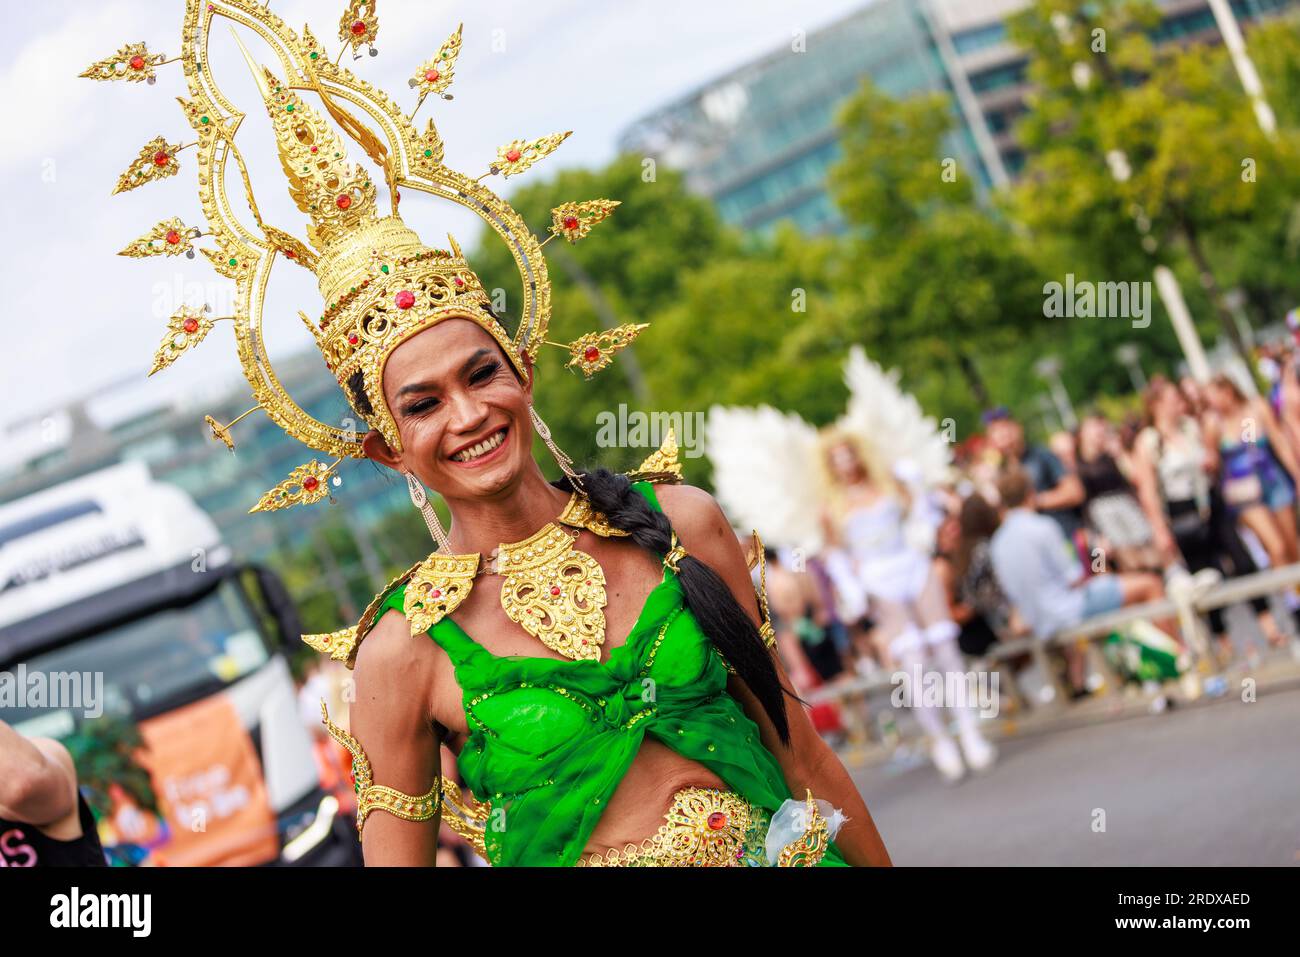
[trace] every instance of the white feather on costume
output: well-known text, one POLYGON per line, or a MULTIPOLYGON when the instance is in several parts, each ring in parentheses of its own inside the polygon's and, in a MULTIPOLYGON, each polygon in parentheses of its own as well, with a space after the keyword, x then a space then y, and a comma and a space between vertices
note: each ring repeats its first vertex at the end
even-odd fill
POLYGON ((916 399, 898 386, 899 370, 885 373, 878 364, 868 359, 862 347, 854 345, 846 363, 844 377, 851 394, 845 414, 838 422, 839 427, 860 437, 874 452, 877 461, 888 463, 896 477, 910 487, 934 487, 950 480, 952 452, 950 443, 941 435, 933 418, 925 415, 916 399))
MULTIPOLYGON (((714 466, 714 486, 721 506, 739 527, 757 529, 764 540, 775 547, 800 547, 814 554, 821 550, 824 536, 819 517, 829 492, 819 458, 818 431, 795 413, 784 413, 767 406, 752 408, 713 406, 706 424, 705 449, 714 466)), ((861 439, 874 462, 887 468, 912 491, 914 505, 921 505, 927 488, 950 480, 951 447, 939 432, 934 419, 925 415, 915 398, 898 387, 899 370, 886 373, 857 346, 852 347, 843 373, 850 392, 848 408, 835 425, 861 439)))
POLYGON ((818 447, 817 430, 795 413, 784 414, 768 406, 753 408, 712 406, 705 427, 705 448, 714 466, 714 484, 718 500, 730 519, 743 529, 756 529, 767 544, 777 547, 800 547, 814 552, 821 548, 823 536, 819 517, 824 495, 817 466, 818 447))

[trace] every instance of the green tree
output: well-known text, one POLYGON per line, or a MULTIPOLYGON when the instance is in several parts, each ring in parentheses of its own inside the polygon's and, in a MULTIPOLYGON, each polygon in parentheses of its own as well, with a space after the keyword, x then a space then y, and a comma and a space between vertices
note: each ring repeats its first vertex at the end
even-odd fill
POLYGON ((1289 136, 1272 143, 1259 128, 1225 52, 1200 46, 1155 48, 1148 34, 1159 20, 1159 9, 1148 0, 1038 0, 1010 23, 1012 38, 1030 52, 1029 79, 1037 87, 1018 133, 1031 155, 1013 206, 1032 231, 1065 237, 1058 247, 1075 261, 1099 263, 1109 277, 1126 279, 1161 262, 1176 266, 1185 253, 1199 282, 1206 294, 1228 340, 1244 353, 1244 346, 1224 298, 1219 264, 1211 261, 1217 238, 1242 225, 1255 229, 1291 186, 1294 151, 1289 136), (1146 264, 1136 252, 1139 233, 1145 237, 1146 264))
POLYGON ((1023 354, 1042 329, 1042 278, 1007 219, 977 204, 970 173, 945 160, 944 138, 953 128, 952 104, 938 93, 897 101, 867 82, 846 104, 840 114, 843 159, 833 168, 828 182, 844 216, 858 231, 845 244, 839 271, 841 308, 835 312, 840 340, 862 342, 876 359, 905 366, 911 386, 930 407, 973 427, 978 410, 996 400, 982 367, 987 356, 1018 350, 1023 354))

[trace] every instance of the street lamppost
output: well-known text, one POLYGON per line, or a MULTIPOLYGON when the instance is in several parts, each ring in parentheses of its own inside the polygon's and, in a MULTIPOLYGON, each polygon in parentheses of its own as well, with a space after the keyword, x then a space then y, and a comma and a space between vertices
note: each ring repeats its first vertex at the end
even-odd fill
MULTIPOLYGON (((1193 376, 1202 383, 1209 380, 1209 367, 1200 338, 1195 329, 1176 277, 1168 267, 1162 264, 1155 267, 1153 278, 1193 376)), ((1116 148, 1106 152, 1105 161, 1114 180, 1121 185, 1132 177, 1132 169, 1124 150, 1116 148)), ((1150 221, 1143 210, 1135 205, 1132 211, 1138 231, 1143 234, 1142 247, 1149 254, 1154 254, 1158 244, 1150 232, 1150 221)), ((1069 43, 1072 38, 1074 23, 1069 15, 1059 11, 1051 17, 1051 22, 1062 45, 1069 43)), ((1091 84, 1092 68, 1086 61, 1078 61, 1073 64, 1072 78, 1079 91, 1086 91, 1091 84)))
POLYGON ((1125 366, 1129 374, 1135 392, 1141 394, 1147 388, 1147 380, 1140 364, 1140 351, 1136 345, 1131 343, 1126 343, 1117 348, 1115 354, 1118 361, 1125 366))
POLYGON ((1047 395, 1041 393, 1035 397, 1034 408, 1038 415, 1042 424, 1044 435, 1050 435, 1060 430, 1061 426, 1057 410, 1051 398, 1047 395))
POLYGON ((1243 87, 1251 102, 1259 126, 1269 139, 1276 139, 1277 134, 1276 119, 1272 109, 1264 96, 1262 85, 1245 45, 1240 29, 1228 0, 1207 0, 1243 87))
POLYGON ((1060 375, 1062 362, 1055 356, 1046 356, 1034 363, 1035 372, 1048 383, 1050 393, 1060 419, 1065 429, 1072 431, 1078 427, 1078 420, 1060 375))

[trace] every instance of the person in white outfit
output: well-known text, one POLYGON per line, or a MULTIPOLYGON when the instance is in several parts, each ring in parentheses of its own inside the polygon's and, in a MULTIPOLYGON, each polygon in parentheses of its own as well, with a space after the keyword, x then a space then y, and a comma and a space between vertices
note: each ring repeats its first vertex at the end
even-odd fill
MULTIPOLYGON (((858 439, 850 433, 830 429, 823 438, 822 451, 833 494, 823 517, 829 549, 828 566, 846 607, 868 611, 874 624, 873 639, 885 663, 910 675, 930 671, 965 672, 956 639, 960 629, 950 616, 946 593, 930 554, 917 545, 932 517, 927 514, 928 501, 919 483, 909 491, 887 470, 868 466, 869 455, 858 439), (917 536, 914 519, 923 526, 917 536)), ((967 769, 984 770, 994 762, 997 750, 982 735, 977 711, 967 703, 949 708, 958 725, 960 746, 949 736, 943 707, 924 704, 919 693, 912 696, 913 714, 930 739, 932 759, 943 776, 952 782, 962 777, 967 769)), ((909 475, 905 464, 895 473, 909 475)))

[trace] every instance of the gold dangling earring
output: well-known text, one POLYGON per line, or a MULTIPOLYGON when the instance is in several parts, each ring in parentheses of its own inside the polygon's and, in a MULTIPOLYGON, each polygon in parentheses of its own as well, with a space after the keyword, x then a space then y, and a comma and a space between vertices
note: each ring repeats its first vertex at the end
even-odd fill
POLYGON ((451 549, 448 537, 433 506, 429 501, 426 490, 420 481, 410 472, 405 472, 411 501, 420 512, 432 537, 442 551, 450 553, 451 549))
POLYGON ((531 404, 529 408, 531 420, 536 431, 550 451, 561 469, 576 490, 585 494, 585 489, 582 484, 580 475, 573 468, 572 459, 553 441, 549 428, 531 404))

